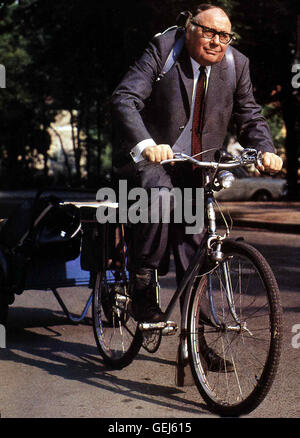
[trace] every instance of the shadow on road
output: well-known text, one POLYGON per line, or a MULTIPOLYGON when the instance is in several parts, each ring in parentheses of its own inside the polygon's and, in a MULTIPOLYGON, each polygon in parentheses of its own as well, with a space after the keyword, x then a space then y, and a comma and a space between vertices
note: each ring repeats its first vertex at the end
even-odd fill
MULTIPOLYGON (((113 370, 106 367, 103 363, 96 347, 78 342, 70 342, 65 340, 59 329, 59 325, 68 326, 66 319, 59 317, 55 311, 37 309, 35 315, 38 320, 29 321, 28 325, 23 323, 29 318, 25 314, 29 311, 33 315, 34 311, 20 307, 11 309, 12 326, 8 332, 8 344, 10 349, 0 350, 0 359, 9 361, 41 369, 51 375, 57 376, 67 380, 77 381, 110 392, 119 394, 137 400, 154 404, 158 406, 194 414, 208 413, 206 405, 188 400, 180 396, 184 391, 172 386, 159 385, 147 382, 140 382, 124 378, 112 374, 113 370), (35 333, 27 329, 33 327, 41 327, 48 331, 48 335, 35 333), (22 313, 23 317, 19 318, 22 313)), ((174 366, 175 362, 143 354, 142 350, 135 360, 140 361, 147 360, 174 366)))

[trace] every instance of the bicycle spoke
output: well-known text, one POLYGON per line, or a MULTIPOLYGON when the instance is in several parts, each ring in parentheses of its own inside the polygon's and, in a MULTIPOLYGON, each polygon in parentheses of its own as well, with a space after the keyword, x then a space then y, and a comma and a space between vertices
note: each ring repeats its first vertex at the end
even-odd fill
POLYGON ((246 412, 254 408, 269 390, 268 379, 272 379, 276 370, 276 355, 271 367, 269 359, 270 354, 277 354, 270 348, 270 344, 275 344, 275 350, 281 344, 272 334, 274 329, 272 313, 276 311, 280 312, 280 308, 274 308, 273 303, 277 301, 270 298, 270 294, 276 294, 276 300, 279 296, 276 283, 265 281, 259 269, 268 269, 268 279, 270 270, 266 265, 265 261, 261 262, 258 255, 257 266, 248 256, 248 246, 241 243, 231 243, 227 246, 241 248, 241 254, 233 252, 227 257, 211 272, 209 281, 201 283, 195 291, 195 295, 191 305, 193 318, 192 330, 189 334, 192 359, 191 363, 196 373, 196 382, 201 393, 207 402, 216 410, 225 413, 246 412), (200 311, 202 299, 206 302, 209 294, 220 326, 213 328, 200 319, 200 311), (210 352, 209 361, 205 364, 205 357, 201 353, 200 342, 204 342, 210 352))
POLYGON ((118 271, 114 272, 108 271, 105 275, 104 280, 97 284, 99 288, 95 289, 93 305, 93 319, 94 333, 97 344, 104 361, 113 367, 122 367, 128 365, 134 358, 141 346, 142 342, 142 337, 137 327, 137 322, 133 319, 128 310, 129 297, 127 292, 128 288, 128 283, 127 276, 118 271))

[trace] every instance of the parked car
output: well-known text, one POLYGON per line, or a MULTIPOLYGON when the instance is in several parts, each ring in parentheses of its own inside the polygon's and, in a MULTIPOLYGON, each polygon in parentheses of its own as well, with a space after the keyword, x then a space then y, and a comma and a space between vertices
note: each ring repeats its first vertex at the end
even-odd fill
POLYGON ((237 168, 230 171, 235 175, 235 179, 230 188, 223 189, 215 193, 215 198, 219 201, 277 201, 283 199, 287 193, 287 183, 285 179, 279 177, 263 176, 254 176, 248 172, 247 168, 237 168))

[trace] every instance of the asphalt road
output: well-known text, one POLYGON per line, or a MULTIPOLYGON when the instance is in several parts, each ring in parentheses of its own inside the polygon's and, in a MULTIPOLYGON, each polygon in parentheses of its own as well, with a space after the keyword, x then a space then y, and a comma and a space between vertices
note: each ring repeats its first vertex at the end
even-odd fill
MULTIPOLYGON (((17 297, 9 312, 9 326, 7 338, 7 348, 0 350, 0 410, 2 418, 133 418, 166 418, 175 420, 193 418, 215 418, 209 412, 195 387, 177 388, 174 382, 176 353, 179 335, 164 338, 159 351, 152 355, 142 350, 131 365, 120 371, 111 370, 105 367, 94 343, 90 314, 83 323, 76 325, 69 323, 51 292, 39 291, 27 291, 17 297)), ((237 230, 234 234, 244 236, 264 253, 274 270, 281 290, 284 313, 284 338, 281 362, 276 380, 267 398, 256 410, 246 417, 252 418, 298 418, 300 414, 299 352, 300 342, 293 331, 300 323, 300 286, 299 282, 300 266, 300 235, 275 233, 250 230, 237 230)), ((88 296, 87 290, 77 288, 63 290, 62 295, 68 306, 75 313, 80 314, 88 296)), ((174 272, 161 279, 161 285, 164 289, 163 300, 167 301, 174 283, 174 272)), ((173 317, 178 321, 178 311, 173 317)))

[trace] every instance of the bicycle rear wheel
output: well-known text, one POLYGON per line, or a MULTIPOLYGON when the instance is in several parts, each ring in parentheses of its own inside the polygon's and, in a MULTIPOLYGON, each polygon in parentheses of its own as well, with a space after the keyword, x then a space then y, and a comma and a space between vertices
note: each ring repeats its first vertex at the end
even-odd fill
POLYGON ((108 270, 97 274, 94 291, 93 304, 93 326, 96 343, 105 363, 110 366, 117 369, 122 368, 130 364, 134 359, 141 347, 143 339, 136 322, 131 315, 130 310, 131 301, 128 292, 128 273, 124 270, 108 270))
POLYGON ((248 413, 257 407, 266 396, 274 379, 279 362, 282 333, 282 322, 279 292, 276 281, 269 265, 260 253, 248 244, 227 240, 222 245, 224 259, 194 287, 189 306, 189 319, 190 323, 188 339, 189 358, 194 378, 199 391, 211 410, 223 416, 240 416, 248 413), (216 317, 218 325, 209 324, 203 319, 201 309, 209 307, 216 317), (205 355, 209 348, 220 357, 217 367, 212 365, 205 355), (230 299, 227 299, 226 289, 229 293, 230 299))

